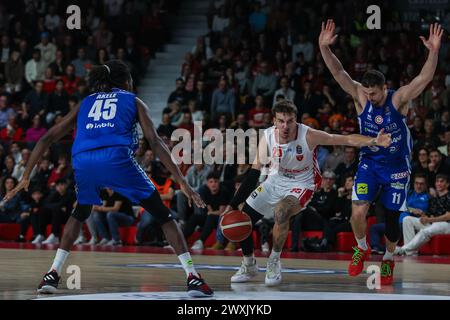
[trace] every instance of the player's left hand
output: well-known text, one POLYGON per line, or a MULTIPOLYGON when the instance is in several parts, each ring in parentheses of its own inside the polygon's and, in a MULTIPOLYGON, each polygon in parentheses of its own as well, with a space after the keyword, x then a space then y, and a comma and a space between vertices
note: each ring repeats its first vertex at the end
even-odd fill
POLYGON ((26 191, 28 191, 29 183, 30 185, 30 180, 28 179, 22 178, 22 180, 18 183, 16 187, 7 193, 3 199, 6 203, 7 202, 13 198, 17 193, 23 189, 26 191))
POLYGON ((425 225, 426 224, 432 223, 431 222, 431 221, 430 217, 426 216, 424 216, 420 218, 420 222, 425 225))
POLYGON ((375 141, 376 141, 376 145, 384 147, 388 147, 390 146, 392 142, 391 138, 391 134, 386 134, 384 133, 384 129, 381 129, 378 134, 375 141))
POLYGON ((207 206, 206 205, 199 194, 192 189, 186 182, 184 182, 180 184, 180 188, 182 192, 186 195, 190 208, 192 205, 192 201, 200 208, 204 208, 207 206))
POLYGON ((425 46, 431 51, 437 52, 440 48, 442 35, 444 31, 441 26, 440 24, 436 23, 430 25, 429 32, 429 38, 427 39, 424 38, 426 37, 420 36, 420 38, 425 46))

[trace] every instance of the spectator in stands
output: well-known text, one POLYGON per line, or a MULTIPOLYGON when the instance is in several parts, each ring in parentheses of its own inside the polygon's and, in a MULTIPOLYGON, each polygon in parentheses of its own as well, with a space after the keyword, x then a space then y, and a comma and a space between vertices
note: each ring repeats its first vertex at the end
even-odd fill
POLYGON ((261 33, 259 32, 263 31, 266 26, 267 22, 267 16, 265 13, 261 12, 261 4, 258 2, 254 2, 253 7, 253 11, 250 15, 249 18, 249 24, 252 32, 257 33, 261 33))
POLYGON ((53 72, 52 68, 48 67, 47 67, 45 71, 43 82, 43 91, 48 95, 52 93, 55 89, 56 85, 56 80, 53 74, 53 72))
MULTIPOLYGON (((15 223, 19 222, 22 214, 28 211, 28 206, 24 198, 24 194, 21 192, 15 195, 12 199, 5 203, 4 201, 0 200, 0 223, 15 223)), ((0 195, 0 199, 3 199, 6 194, 17 186, 17 179, 10 176, 8 176, 3 179, 1 186, 0 195)))
POLYGON ((28 205, 30 209, 26 212, 23 212, 20 216, 20 221, 19 219, 20 227, 20 233, 18 237, 17 242, 25 242, 25 238, 28 228, 31 223, 33 232, 33 239, 32 243, 35 244, 40 243, 45 240, 44 235, 40 233, 41 231, 39 223, 40 215, 44 214, 43 213, 43 204, 44 194, 39 188, 31 189, 31 198, 28 205))
POLYGON ((71 170, 69 162, 66 155, 62 154, 61 154, 58 159, 57 166, 54 167, 51 173, 47 183, 48 188, 53 188, 57 182, 62 180, 70 175, 71 170))
POLYGON ((248 124, 250 127, 258 129, 259 128, 263 128, 265 124, 264 123, 264 115, 267 114, 271 114, 271 110, 270 109, 265 107, 265 102, 263 96, 259 95, 257 95, 255 99, 255 107, 254 107, 249 111, 248 118, 249 119, 248 124))
POLYGON ((64 74, 67 63, 64 58, 63 52, 61 50, 57 50, 55 56, 56 56, 55 61, 50 64, 49 67, 53 69, 53 72, 56 77, 62 77, 64 74))
POLYGON ((18 50, 14 50, 10 53, 10 57, 5 66, 5 79, 6 83, 5 85, 7 93, 13 94, 18 93, 22 90, 22 86, 24 75, 24 66, 22 61, 20 58, 20 54, 18 50))
POLYGON ((77 90, 78 83, 80 79, 76 74, 75 72, 75 68, 73 64, 68 64, 65 69, 65 73, 62 77, 62 79, 64 83, 64 88, 66 92, 70 95, 74 94, 77 90))
POLYGON ((38 163, 37 167, 36 172, 30 180, 30 187, 38 189, 46 193, 48 189, 48 185, 47 184, 51 174, 52 170, 52 165, 49 159, 44 158, 38 163))
POLYGON ((15 161, 13 157, 9 155, 5 157, 4 163, 4 167, 1 173, 1 177, 4 177, 11 176, 14 170, 15 165, 15 161))
MULTIPOLYGON (((199 188, 205 184, 206 184, 208 175, 211 171, 212 167, 203 163, 192 165, 188 170, 186 176, 186 180, 188 184, 192 187, 192 189, 198 192, 199 188)), ((177 207, 177 211, 179 219, 180 224, 184 227, 192 214, 193 214, 194 208, 188 205, 188 200, 184 194, 177 189, 176 195, 177 207)))
POLYGON ((51 233, 43 243, 44 244, 59 244, 59 240, 60 238, 62 225, 65 224, 72 211, 75 200, 75 196, 72 190, 68 188, 68 180, 60 179, 56 181, 54 190, 47 196, 44 202, 44 213, 41 217, 41 234, 45 235, 46 225, 49 223, 53 224, 51 233))
POLYGON ((294 102, 296 92, 292 89, 291 89, 289 85, 289 81, 288 77, 284 76, 280 78, 280 89, 276 90, 274 94, 273 104, 274 106, 276 102, 275 98, 279 95, 283 95, 285 100, 289 101, 294 102))
POLYGON ((194 124, 192 120, 192 116, 191 112, 187 109, 186 108, 183 112, 183 118, 181 123, 178 127, 179 129, 183 129, 189 131, 191 137, 193 140, 194 134, 194 124))
POLYGON ((185 90, 185 83, 183 79, 182 78, 178 78, 177 80, 176 78, 176 89, 169 96, 167 103, 170 104, 174 102, 175 101, 179 102, 181 106, 185 105, 187 100, 187 94, 185 90))
POLYGON ((307 40, 306 35, 302 33, 298 35, 298 42, 292 46, 292 57, 297 57, 297 53, 302 53, 306 63, 309 63, 313 62, 314 54, 314 47, 312 43, 312 42, 307 40))
POLYGON ((47 130, 44 126, 43 128, 41 118, 37 113, 33 118, 32 122, 32 126, 28 129, 27 130, 25 134, 25 140, 30 148, 32 150, 34 146, 41 137, 44 136, 47 131, 47 130))
MULTIPOLYGON (((429 153, 429 158, 430 160, 428 166, 429 171, 428 172, 429 180, 428 182, 430 186, 434 186, 437 174, 443 174, 449 176, 450 176, 450 169, 448 165, 446 164, 440 151, 436 149, 431 149, 429 153)), ((431 188, 430 192, 432 196, 435 196, 434 190, 432 189, 431 188)))
POLYGON ((25 78, 29 85, 32 87, 34 86, 34 82, 38 80, 43 80, 45 71, 47 65, 45 63, 41 58, 41 51, 38 49, 33 49, 32 59, 28 60, 26 64, 25 65, 25 78))
POLYGON ((221 78, 218 83, 218 87, 214 91, 212 97, 211 108, 210 110, 211 114, 211 118, 213 121, 217 120, 218 114, 223 113, 230 115, 234 120, 235 116, 235 104, 236 104, 234 92, 228 88, 227 81, 223 78, 221 78))
MULTIPOLYGON (((424 215, 428 212, 429 202, 429 197, 427 191, 427 179, 426 175, 418 173, 414 177, 414 189, 409 192, 407 198, 406 203, 408 211, 402 212, 399 218, 400 230, 402 230, 403 225, 403 221, 405 218, 410 216, 415 217, 420 217, 424 215)), ((385 254, 385 248, 381 240, 385 233, 385 222, 372 225, 369 230, 372 253, 381 254, 385 254)))
POLYGON ((357 149, 354 147, 349 146, 345 146, 344 149, 344 162, 340 163, 336 168, 334 171, 337 177, 338 184, 341 185, 343 184, 343 180, 346 174, 351 173, 355 173, 357 168, 358 163, 357 158, 357 149))
POLYGON ((271 101, 276 90, 277 83, 277 79, 275 75, 270 71, 270 67, 267 61, 263 61, 261 64, 260 69, 254 79, 252 88, 252 92, 251 92, 253 96, 261 95, 269 101, 271 101))
POLYGON ((23 120, 33 118, 35 114, 44 115, 46 107, 48 103, 48 95, 43 90, 43 81, 36 81, 33 89, 27 93, 23 101, 22 106, 21 114, 23 120))
POLYGON ((5 145, 7 145, 14 142, 21 142, 23 139, 23 128, 20 127, 16 120, 16 116, 10 116, 8 120, 8 125, 1 130, 0 131, 0 141, 5 145))
POLYGON ((45 25, 47 29, 51 32, 55 31, 58 27, 60 24, 60 18, 58 14, 56 12, 56 8, 54 5, 50 5, 48 9, 48 12, 45 16, 45 25))
POLYGON ((10 117, 15 117, 15 113, 12 107, 9 106, 8 96, 5 94, 0 94, 0 130, 1 130, 7 126, 10 117))
POLYGON ((202 80, 198 80, 196 84, 196 89, 189 95, 189 99, 195 100, 196 101, 200 111, 209 111, 211 102, 211 96, 210 92, 206 90, 205 82, 202 80))
POLYGON ((323 227, 324 236, 322 240, 321 247, 326 248, 328 244, 328 240, 330 232, 329 222, 331 218, 335 216, 336 209, 335 207, 338 195, 337 191, 333 187, 336 180, 336 175, 331 171, 325 171, 322 176, 322 180, 321 189, 315 192, 305 211, 300 215, 297 215, 301 218, 295 218, 292 227, 292 244, 291 251, 296 252, 298 249, 298 244, 300 229, 300 224, 303 219, 302 215, 314 215, 323 227))
POLYGON ((86 52, 84 47, 79 47, 77 53, 77 59, 74 60, 70 63, 74 66, 75 70, 75 73, 76 77, 83 78, 85 77, 87 73, 87 69, 91 69, 92 63, 86 56, 86 52))
POLYGON ((60 114, 64 115, 68 113, 69 109, 68 100, 69 100, 69 96, 64 88, 64 81, 60 79, 56 81, 55 90, 49 95, 47 107, 45 111, 45 118, 47 125, 51 124, 56 116, 56 115, 60 114))
POLYGON ((102 240, 98 243, 99 245, 118 246, 122 245, 122 243, 119 232, 119 226, 131 226, 135 220, 131 202, 126 198, 111 189, 107 188, 101 192, 101 198, 103 201, 103 205, 93 205, 93 218, 97 229, 102 240))
POLYGON ((229 61, 225 59, 224 55, 224 51, 222 47, 218 47, 215 51, 215 52, 214 56, 210 59, 208 60, 207 69, 207 77, 213 85, 217 81, 225 74, 226 70, 230 65, 229 61))
POLYGON ((415 153, 413 154, 417 155, 417 157, 415 161, 413 163, 412 169, 412 173, 413 175, 417 173, 424 173, 427 177, 428 180, 429 166, 429 154, 427 149, 425 148, 421 148, 415 153))
MULTIPOLYGON (((14 170, 12 175, 15 179, 20 180, 22 177, 26 166, 31 154, 31 151, 28 149, 22 149, 21 152, 21 160, 15 165, 14 170)), ((33 171, 30 176, 31 177, 32 177, 35 171, 33 171)))
POLYGON ((301 92, 296 94, 294 103, 298 106, 302 106, 300 107, 298 112, 299 112, 298 118, 301 118, 301 114, 306 113, 313 115, 317 114, 317 109, 321 106, 319 97, 317 95, 313 90, 311 80, 306 80, 303 84, 301 92))
POLYGON ((41 42, 35 46, 35 50, 36 49, 40 50, 41 54, 41 58, 46 67, 50 65, 51 63, 55 61, 56 57, 56 51, 57 49, 55 45, 49 41, 50 34, 47 32, 42 32, 41 35, 41 42))
POLYGON ((428 212, 420 217, 409 216, 404 218, 403 223, 403 231, 404 245, 401 247, 397 247, 395 252, 398 254, 416 255, 420 247, 430 240, 432 236, 442 234, 450 234, 450 196, 448 188, 449 188, 449 178, 447 175, 439 174, 436 177, 435 187, 437 196, 430 199, 429 209, 428 212))

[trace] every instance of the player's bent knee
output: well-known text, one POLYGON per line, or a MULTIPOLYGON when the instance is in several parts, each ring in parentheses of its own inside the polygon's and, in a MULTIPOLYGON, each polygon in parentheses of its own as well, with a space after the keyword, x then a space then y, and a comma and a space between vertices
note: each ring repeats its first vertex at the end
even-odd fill
POLYGON ((90 215, 92 210, 92 205, 84 205, 78 204, 74 210, 72 211, 71 216, 81 223, 85 222, 90 215))
POLYGON ((145 199, 141 200, 140 205, 155 218, 158 223, 162 226, 168 222, 173 221, 174 218, 169 208, 164 205, 158 192, 154 191, 151 196, 145 199))

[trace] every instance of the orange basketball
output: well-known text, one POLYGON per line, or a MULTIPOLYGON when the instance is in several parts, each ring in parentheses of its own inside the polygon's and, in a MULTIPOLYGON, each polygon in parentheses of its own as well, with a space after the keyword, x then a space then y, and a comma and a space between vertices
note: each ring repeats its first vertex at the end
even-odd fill
POLYGON ((221 219, 220 223, 220 227, 224 236, 229 240, 233 242, 239 242, 244 240, 251 234, 252 230, 252 223, 250 217, 246 214, 238 210, 234 210, 224 215, 221 219))

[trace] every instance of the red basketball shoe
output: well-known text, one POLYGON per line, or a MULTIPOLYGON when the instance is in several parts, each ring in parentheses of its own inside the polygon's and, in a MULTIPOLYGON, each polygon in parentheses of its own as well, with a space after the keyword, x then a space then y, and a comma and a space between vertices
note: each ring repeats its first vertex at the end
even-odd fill
POLYGON ((369 245, 368 244, 368 249, 364 250, 358 247, 353 247, 354 252, 351 263, 350 263, 348 268, 348 272, 350 276, 356 276, 360 274, 363 270, 364 266, 364 262, 366 258, 367 258, 371 251, 371 249, 369 245))
POLYGON ((395 262, 392 260, 383 260, 381 264, 381 273, 380 282, 382 286, 385 286, 392 285, 393 281, 393 274, 395 266, 395 262))

